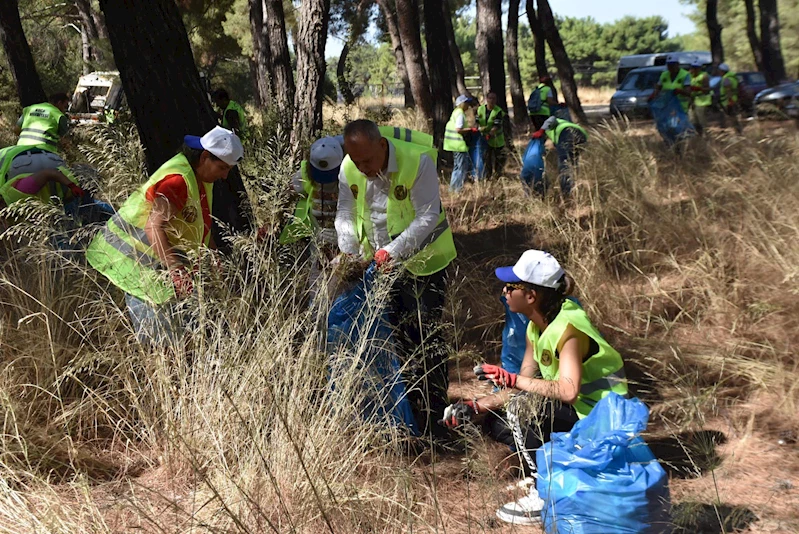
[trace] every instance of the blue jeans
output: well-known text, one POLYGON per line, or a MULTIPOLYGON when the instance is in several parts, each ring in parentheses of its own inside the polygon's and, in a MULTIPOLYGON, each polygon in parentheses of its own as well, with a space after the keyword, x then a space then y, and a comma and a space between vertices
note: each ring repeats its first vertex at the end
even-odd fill
POLYGON ((149 347, 163 347, 176 346, 183 341, 186 323, 185 315, 175 306, 167 304, 156 306, 135 297, 126 293, 125 298, 128 311, 137 340, 143 345, 149 347))
POLYGON ((450 191, 456 193, 461 191, 464 185, 466 178, 472 167, 472 162, 468 152, 454 152, 453 155, 454 161, 454 165, 451 177, 450 187, 450 191))

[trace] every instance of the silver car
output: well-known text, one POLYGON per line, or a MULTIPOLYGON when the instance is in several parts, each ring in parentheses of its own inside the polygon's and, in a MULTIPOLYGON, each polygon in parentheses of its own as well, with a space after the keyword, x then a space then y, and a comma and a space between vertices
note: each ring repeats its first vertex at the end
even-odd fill
POLYGON ((754 103, 758 115, 766 115, 770 113, 775 113, 781 115, 795 116, 796 101, 799 96, 799 81, 784 83, 760 92, 755 96, 754 103))

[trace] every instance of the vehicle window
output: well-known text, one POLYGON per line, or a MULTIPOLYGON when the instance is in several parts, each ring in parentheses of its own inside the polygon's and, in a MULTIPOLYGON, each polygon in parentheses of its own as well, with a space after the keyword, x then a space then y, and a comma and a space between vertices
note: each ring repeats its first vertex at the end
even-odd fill
POLYGON ((631 73, 626 77, 624 81, 620 87, 620 90, 628 91, 629 90, 637 89, 638 80, 641 77, 639 73, 631 73))
POLYGON ((753 85, 766 84, 765 76, 761 73, 752 73, 748 75, 747 83, 753 85))

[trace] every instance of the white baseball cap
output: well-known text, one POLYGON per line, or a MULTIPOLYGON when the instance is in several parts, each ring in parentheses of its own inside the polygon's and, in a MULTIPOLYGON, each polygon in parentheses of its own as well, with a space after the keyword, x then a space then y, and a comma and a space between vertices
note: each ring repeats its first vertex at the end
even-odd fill
POLYGON ((462 103, 469 102, 473 99, 466 95, 461 94, 457 97, 455 101, 455 106, 458 106, 462 104, 462 103))
POLYGON ((310 172, 311 178, 318 183, 332 183, 337 179, 344 154, 341 143, 334 137, 325 137, 318 140, 311 145, 309 161, 311 165, 310 172))
POLYGON ((546 131, 548 131, 556 128, 557 124, 557 117, 553 116, 550 116, 542 125, 542 129, 546 131))
POLYGON ((678 56, 673 54, 668 54, 666 60, 666 64, 679 64, 680 62, 678 56))
POLYGON ((189 135, 184 136, 184 141, 187 146, 194 149, 207 151, 229 165, 234 166, 238 164, 243 158, 243 147, 240 139, 234 132, 217 126, 201 137, 189 135))
POLYGON ((549 253, 538 250, 526 250, 514 266, 496 268, 495 272, 498 279, 507 283, 513 283, 524 282, 550 288, 556 289, 560 287, 560 281, 566 273, 555 258, 549 253))

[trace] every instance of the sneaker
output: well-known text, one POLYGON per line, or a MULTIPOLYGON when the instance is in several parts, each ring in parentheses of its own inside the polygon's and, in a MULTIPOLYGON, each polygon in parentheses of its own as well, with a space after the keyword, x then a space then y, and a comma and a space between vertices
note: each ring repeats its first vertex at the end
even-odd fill
POLYGON ((527 496, 523 497, 517 501, 506 504, 496 511, 496 515, 499 519, 505 522, 517 525, 535 525, 541 523, 541 512, 545 505, 545 503, 540 497, 535 487, 531 487, 530 492, 527 496))

